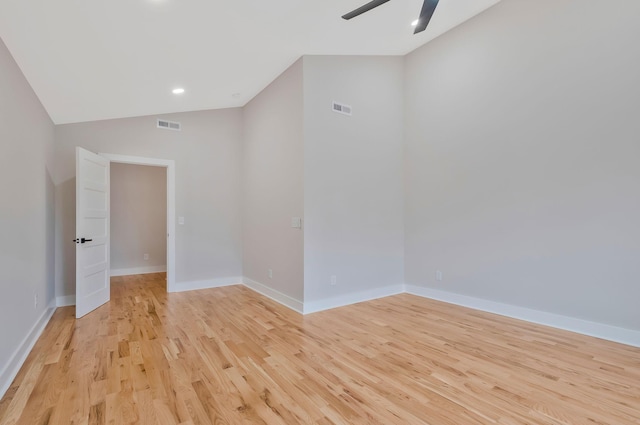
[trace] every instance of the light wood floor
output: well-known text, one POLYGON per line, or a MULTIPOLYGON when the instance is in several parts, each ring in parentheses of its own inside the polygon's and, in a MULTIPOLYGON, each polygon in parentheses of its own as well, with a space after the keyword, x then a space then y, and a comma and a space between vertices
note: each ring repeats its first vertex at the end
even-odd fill
POLYGON ((0 424, 57 424, 399 424, 465 425, 470 424, 640 424, 640 349, 595 339, 406 295, 395 296, 303 317, 243 287, 237 286, 175 294, 165 293, 163 274, 112 279, 112 302, 77 321, 72 307, 58 309, 5 397, 0 402, 0 424))

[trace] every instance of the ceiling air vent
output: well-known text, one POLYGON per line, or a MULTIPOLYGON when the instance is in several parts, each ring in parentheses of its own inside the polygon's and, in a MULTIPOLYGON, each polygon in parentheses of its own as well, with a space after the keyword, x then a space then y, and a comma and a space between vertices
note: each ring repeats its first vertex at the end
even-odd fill
POLYGON ((352 107, 348 105, 343 104, 333 101, 332 104, 332 109, 334 112, 346 115, 352 115, 352 107))
POLYGON ((181 129, 181 125, 179 122, 175 122, 159 119, 157 121, 157 128, 167 129, 171 130, 180 131, 181 129))

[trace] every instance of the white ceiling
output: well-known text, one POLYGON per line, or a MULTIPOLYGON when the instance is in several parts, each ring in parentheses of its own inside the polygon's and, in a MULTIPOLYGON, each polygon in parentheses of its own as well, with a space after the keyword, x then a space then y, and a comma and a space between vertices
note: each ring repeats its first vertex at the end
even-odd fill
POLYGON ((393 0, 351 21, 342 20, 341 15, 369 1, 367 0, 29 0, 0 0, 0 35, 53 120, 56 124, 184 111, 243 106, 303 54, 362 55, 403 55, 495 4, 500 0, 441 0, 427 31, 414 36, 410 24, 419 14, 423 0, 393 0), (186 92, 178 97, 170 92, 174 87, 184 87, 186 92))

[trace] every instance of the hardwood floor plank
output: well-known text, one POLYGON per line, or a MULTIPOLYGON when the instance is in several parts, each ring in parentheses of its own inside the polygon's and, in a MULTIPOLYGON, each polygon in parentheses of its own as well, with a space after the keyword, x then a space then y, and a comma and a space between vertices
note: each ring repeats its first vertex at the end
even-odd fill
POLYGON ((404 425, 409 424, 452 425, 530 425, 640 424, 640 349, 404 294, 304 316, 240 286, 172 294, 166 293, 164 273, 113 278, 111 302, 76 321, 73 307, 58 308, 0 404, 0 425, 108 425, 131 424, 153 425, 320 424, 404 425))
POLYGON ((34 388, 36 387, 41 373, 44 367, 44 361, 45 357, 44 353, 41 353, 32 361, 28 367, 28 371, 25 376, 23 381, 18 388, 10 403, 0 425, 12 425, 17 423, 23 414, 31 415, 34 413, 25 409, 25 408, 34 388))

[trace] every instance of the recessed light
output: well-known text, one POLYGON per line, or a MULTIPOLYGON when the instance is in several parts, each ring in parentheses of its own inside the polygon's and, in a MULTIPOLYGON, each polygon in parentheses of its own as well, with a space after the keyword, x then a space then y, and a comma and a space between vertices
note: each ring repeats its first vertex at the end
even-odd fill
POLYGON ((237 99, 238 98, 241 96, 241 93, 237 92, 235 93, 234 94, 233 92, 232 97, 237 99))
POLYGON ((419 23, 419 19, 414 20, 411 24, 411 25, 415 27, 419 23))
POLYGON ((182 88, 176 88, 172 90, 172 93, 175 94, 182 94, 186 91, 182 88))

